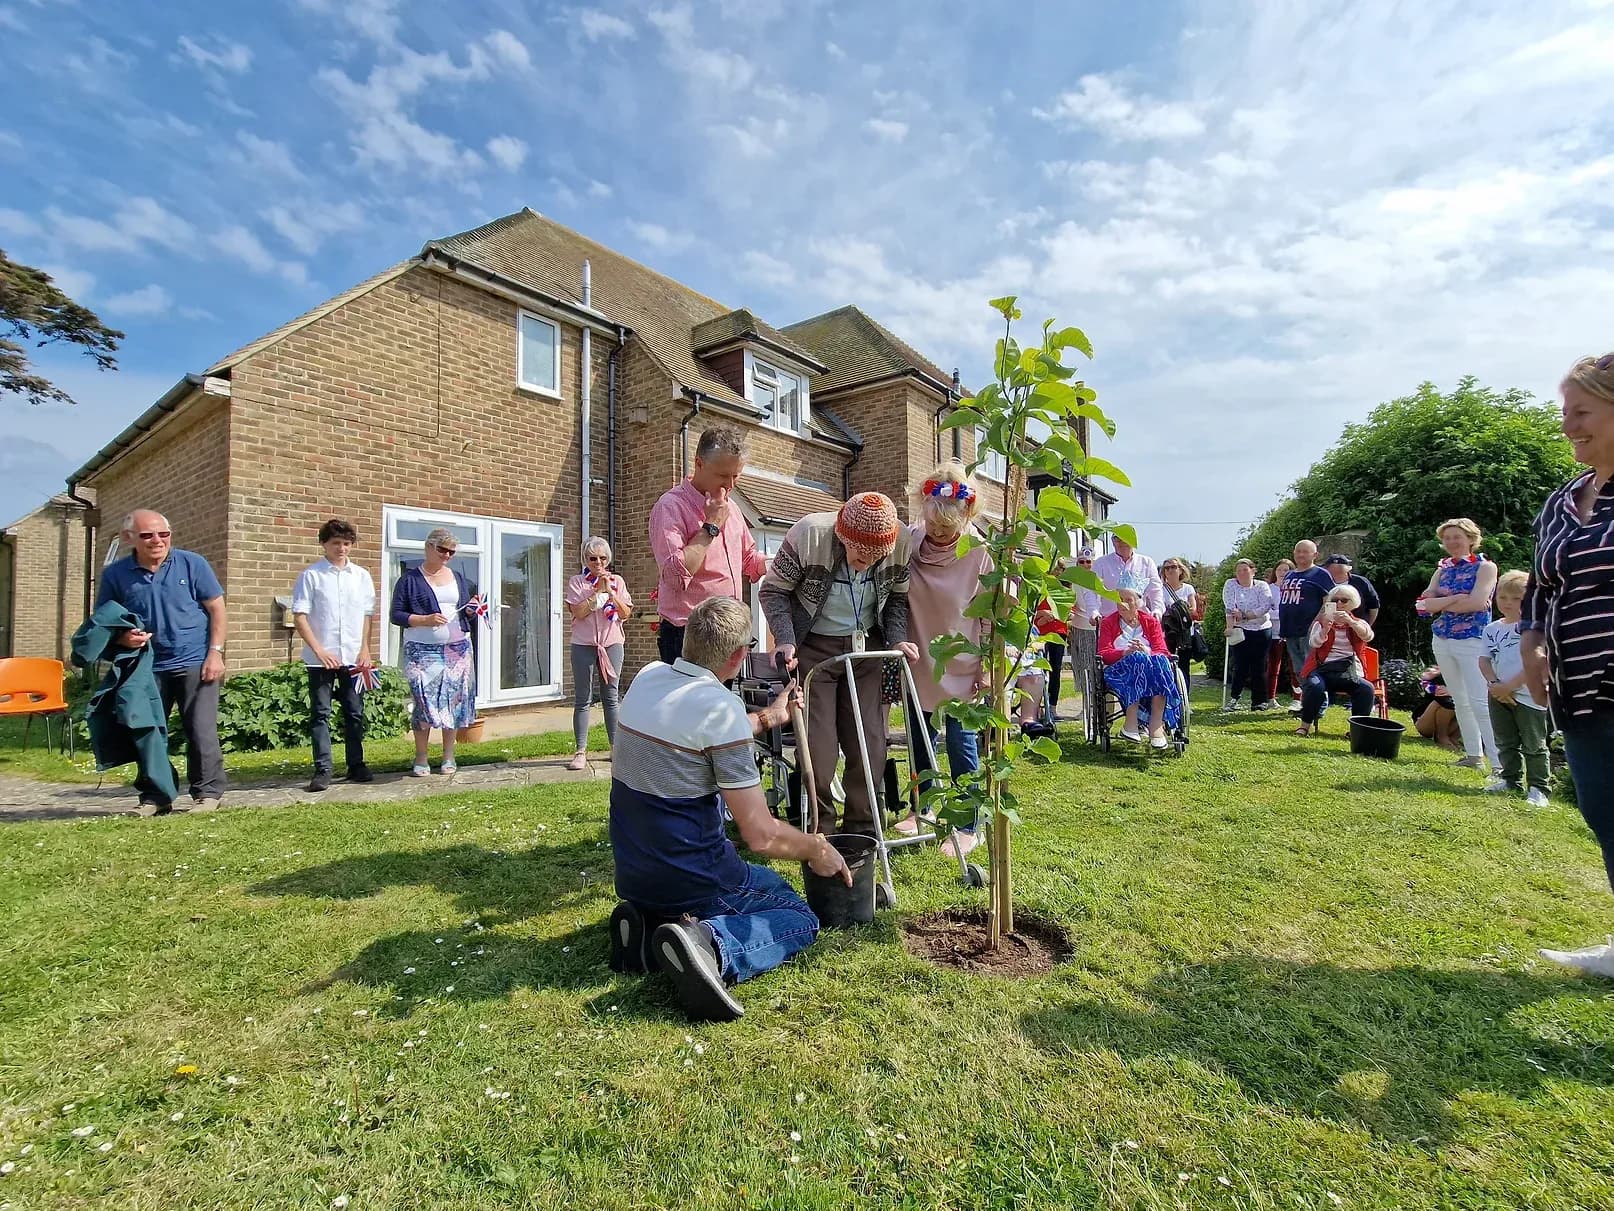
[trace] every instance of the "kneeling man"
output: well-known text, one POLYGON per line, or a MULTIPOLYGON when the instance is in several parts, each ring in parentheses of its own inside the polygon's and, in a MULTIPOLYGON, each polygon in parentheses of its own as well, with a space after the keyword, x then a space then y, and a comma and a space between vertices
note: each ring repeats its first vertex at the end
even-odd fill
MULTIPOLYGON (((852 880, 843 858, 820 834, 806 834, 772 817, 766 806, 752 745, 754 728, 740 699, 723 684, 735 677, 750 652, 751 634, 749 609, 731 598, 710 598, 688 616, 682 657, 670 664, 652 663, 639 672, 622 701, 612 763, 610 822, 619 904, 611 917, 612 966, 641 971, 656 963, 671 977, 690 1015, 705 1020, 733 1020, 744 1012, 727 987, 778 966, 814 941, 820 924, 805 902, 773 869, 743 862, 724 830, 722 810, 725 802, 748 849, 765 858, 806 860, 817 874, 852 880), (646 942, 646 917, 667 919, 646 942)), ((762 712, 758 727, 783 723, 784 707, 777 702, 762 712)))

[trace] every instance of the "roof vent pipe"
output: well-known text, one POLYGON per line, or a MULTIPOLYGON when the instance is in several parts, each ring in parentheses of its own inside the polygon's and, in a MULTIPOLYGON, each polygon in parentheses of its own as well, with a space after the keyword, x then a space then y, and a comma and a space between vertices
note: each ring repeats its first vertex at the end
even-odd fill
MULTIPOLYGON (((590 325, 585 322, 582 326, 579 373, 580 418, 580 539, 586 541, 591 536, 592 449, 591 396, 592 358, 590 325)), ((585 259, 582 264, 581 279, 582 305, 586 308, 592 304, 591 263, 585 259)))
POLYGON ((591 306, 592 287, 591 280, 591 262, 585 259, 582 266, 581 289, 581 301, 585 307, 591 306))

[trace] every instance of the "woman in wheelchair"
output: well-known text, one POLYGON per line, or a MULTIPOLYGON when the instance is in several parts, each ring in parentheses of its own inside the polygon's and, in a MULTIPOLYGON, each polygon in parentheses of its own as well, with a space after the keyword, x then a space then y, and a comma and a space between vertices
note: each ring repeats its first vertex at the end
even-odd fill
POLYGON ((1333 693, 1349 695, 1352 715, 1367 715, 1372 712, 1375 700, 1374 686, 1363 676, 1363 653, 1373 637, 1373 631, 1367 622, 1351 613, 1361 605, 1358 591, 1348 583, 1337 586, 1328 593, 1321 612, 1310 628, 1311 649, 1302 671, 1302 708, 1297 735, 1315 734, 1319 720, 1333 693))
POLYGON ((1101 620, 1097 641, 1106 684, 1119 700, 1126 715, 1120 736, 1136 743, 1144 742, 1139 727, 1140 706, 1147 700, 1149 715, 1149 746, 1160 751, 1170 746, 1166 732, 1179 726, 1182 704, 1176 672, 1159 620, 1139 608, 1143 586, 1126 574, 1118 584, 1118 610, 1101 620))

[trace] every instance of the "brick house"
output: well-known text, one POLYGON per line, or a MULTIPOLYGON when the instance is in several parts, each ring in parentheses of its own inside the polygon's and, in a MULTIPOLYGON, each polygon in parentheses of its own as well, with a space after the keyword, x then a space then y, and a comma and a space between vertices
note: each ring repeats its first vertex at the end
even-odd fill
MULTIPOLYGON (((208 556, 227 589, 232 671, 264 667, 297 652, 283 604, 298 570, 317 555, 316 531, 327 516, 348 517, 361 531, 356 556, 370 568, 385 601, 403 560, 416 560, 426 531, 447 524, 460 537, 461 567, 490 594, 498 616, 479 653, 479 705, 494 710, 555 700, 569 692, 562 591, 588 534, 606 536, 642 612, 629 626, 629 670, 655 657, 647 599, 657 579, 645 528, 653 500, 687 471, 700 430, 719 420, 739 426, 752 451, 735 500, 768 552, 803 513, 835 507, 849 490, 883 490, 907 509, 907 493, 942 454, 974 455, 974 435, 939 432, 956 380, 853 306, 780 328, 718 302, 527 209, 470 231, 429 242, 421 251, 180 382, 68 480, 94 494, 101 536, 108 539, 127 510, 150 505, 169 516, 177 543, 208 556)), ((398 632, 383 625, 380 657, 397 659, 398 632)), ((986 484, 987 509, 1001 514, 1001 485, 986 484)))
POLYGON ((70 638, 83 618, 86 551, 85 503, 60 493, 0 532, 0 658, 16 655, 53 657, 68 662, 70 638))

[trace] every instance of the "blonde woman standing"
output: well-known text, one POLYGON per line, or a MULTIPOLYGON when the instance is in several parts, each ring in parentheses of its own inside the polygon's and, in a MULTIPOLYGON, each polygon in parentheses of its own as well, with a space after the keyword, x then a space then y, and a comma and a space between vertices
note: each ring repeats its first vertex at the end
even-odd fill
POLYGON ((1497 567, 1478 552, 1483 538, 1478 525, 1468 518, 1453 518, 1437 527, 1437 536, 1447 552, 1417 604, 1418 614, 1433 617, 1433 653, 1452 697, 1466 753, 1456 764, 1478 769, 1488 761, 1492 771, 1499 769, 1499 758, 1489 718, 1487 681, 1479 665, 1486 652, 1483 632, 1492 619, 1490 605, 1498 577, 1497 567))
POLYGON ((458 539, 447 528, 436 528, 425 539, 423 562, 406 566, 393 588, 390 619, 403 629, 403 668, 413 699, 412 725, 415 742, 414 777, 429 777, 429 742, 432 729, 441 729, 442 748, 441 774, 452 775, 458 769, 454 757, 457 729, 474 722, 475 664, 472 637, 476 620, 471 602, 477 588, 450 563, 457 551, 458 539))
POLYGON ((613 554, 605 538, 591 537, 582 545, 583 570, 569 580, 564 597, 571 616, 571 663, 574 682, 574 736, 577 748, 567 768, 576 772, 585 769, 590 710, 594 699, 594 689, 597 678, 609 744, 614 748, 618 715, 619 686, 625 650, 624 622, 633 615, 633 603, 623 580, 610 571, 613 554))
MULTIPOLYGON (((979 588, 980 578, 993 567, 987 547, 978 545, 962 557, 957 554, 958 541, 969 530, 980 507, 980 499, 961 462, 943 462, 922 483, 913 498, 920 521, 911 527, 912 551, 909 567, 909 629, 919 654, 913 673, 924 725, 934 752, 940 738, 932 720, 933 712, 949 699, 972 701, 981 691, 982 658, 965 652, 949 660, 939 677, 928 646, 933 638, 956 633, 977 644, 985 631, 980 620, 964 618, 964 611, 979 588)), ((945 724, 947 760, 954 781, 979 769, 977 734, 949 716, 945 724)), ((978 844, 976 831, 960 829, 944 846, 966 854, 978 844)), ((909 743, 910 758, 916 771, 928 772, 921 745, 909 743)), ((898 832, 915 834, 918 824, 911 816, 896 825, 898 832)))

